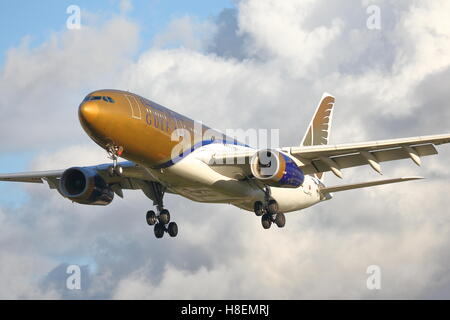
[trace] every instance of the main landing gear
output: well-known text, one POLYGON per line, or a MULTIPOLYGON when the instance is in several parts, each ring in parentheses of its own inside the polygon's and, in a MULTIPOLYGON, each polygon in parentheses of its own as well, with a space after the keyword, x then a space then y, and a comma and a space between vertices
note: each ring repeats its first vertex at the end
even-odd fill
POLYGON ((254 204, 254 211, 257 216, 261 216, 261 222, 264 229, 269 229, 274 222, 279 228, 283 228, 285 226, 286 220, 284 213, 279 212, 279 207, 277 201, 271 198, 270 186, 265 188, 265 196, 264 203, 261 201, 256 201, 254 204))
POLYGON ((150 190, 147 190, 151 196, 150 198, 153 200, 157 208, 157 213, 152 210, 148 211, 146 215, 146 220, 149 226, 154 226, 154 233, 157 238, 162 238, 167 231, 170 237, 176 237, 178 233, 178 227, 175 222, 171 222, 170 218, 170 214, 168 210, 163 208, 163 198, 165 190, 161 184, 154 182, 149 182, 148 186, 150 190))
POLYGON ((174 222, 170 222, 170 214, 168 210, 164 209, 159 212, 159 215, 156 214, 155 211, 151 210, 147 212, 146 217, 147 222, 149 226, 154 226, 154 233, 157 238, 163 238, 165 231, 172 237, 176 237, 178 233, 178 225, 174 222))
MULTIPOLYGON (((162 238, 166 232, 172 237, 176 237, 178 233, 178 227, 176 223, 170 221, 170 214, 168 210, 163 207, 163 198, 165 191, 165 187, 156 182, 142 182, 141 188, 146 196, 153 200, 153 204, 157 206, 157 212, 150 210, 147 212, 146 217, 147 224, 154 227, 154 233, 157 238, 162 238)), ((107 148, 109 158, 113 160, 113 164, 108 168, 108 172, 111 177, 123 175, 123 168, 118 163, 118 158, 122 155, 123 151, 122 147, 111 144, 107 148)))

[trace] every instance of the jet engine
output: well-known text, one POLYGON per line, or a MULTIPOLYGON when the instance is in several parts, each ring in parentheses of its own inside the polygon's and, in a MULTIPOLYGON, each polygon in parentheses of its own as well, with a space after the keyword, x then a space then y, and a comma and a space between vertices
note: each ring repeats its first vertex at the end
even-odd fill
POLYGON ((73 201, 81 204, 96 205, 107 205, 113 201, 114 193, 102 177, 94 170, 89 168, 74 167, 66 170, 61 176, 59 184, 59 192, 65 197, 73 201))
POLYGON ((257 152, 251 159, 251 171, 254 177, 260 180, 267 185, 275 187, 296 188, 302 185, 304 181, 304 173, 289 156, 278 151, 269 149, 265 149, 257 152))

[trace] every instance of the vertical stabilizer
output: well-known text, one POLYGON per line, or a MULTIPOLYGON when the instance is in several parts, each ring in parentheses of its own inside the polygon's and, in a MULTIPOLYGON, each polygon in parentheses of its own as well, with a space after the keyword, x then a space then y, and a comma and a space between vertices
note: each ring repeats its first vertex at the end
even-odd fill
MULTIPOLYGON (((335 97, 327 93, 324 93, 321 99, 313 117, 302 141, 301 146, 325 145, 329 142, 331 127, 333 112, 335 101, 335 97)), ((323 180, 323 172, 315 175, 318 179, 323 180)))

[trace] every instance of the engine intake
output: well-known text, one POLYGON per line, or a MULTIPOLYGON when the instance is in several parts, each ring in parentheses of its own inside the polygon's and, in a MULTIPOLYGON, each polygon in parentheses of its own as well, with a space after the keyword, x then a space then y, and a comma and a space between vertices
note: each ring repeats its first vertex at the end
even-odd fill
POLYGON ((256 153, 251 160, 251 169, 253 176, 268 185, 275 187, 296 188, 302 185, 304 181, 304 173, 289 156, 275 150, 265 149, 266 150, 261 150, 256 153))
POLYGON ((104 180, 95 170, 88 168, 73 167, 66 170, 62 175, 59 184, 59 192, 65 197, 73 201, 81 204, 98 205, 107 205, 113 201, 114 193, 104 180))

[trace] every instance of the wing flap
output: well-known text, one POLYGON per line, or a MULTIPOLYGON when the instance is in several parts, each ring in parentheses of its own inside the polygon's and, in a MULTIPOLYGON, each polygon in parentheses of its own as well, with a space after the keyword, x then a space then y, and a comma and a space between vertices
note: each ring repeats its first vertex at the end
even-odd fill
MULTIPOLYGON (((360 153, 354 153, 352 154, 327 157, 333 160, 338 165, 339 169, 343 169, 353 167, 367 165, 369 164, 368 160, 360 153)), ((369 152, 374 156, 377 162, 382 162, 398 160, 410 158, 409 153, 402 147, 369 152)), ((315 173, 331 171, 331 167, 322 160, 318 159, 310 161, 307 165, 301 167, 305 174, 313 174, 315 173)), ((427 144, 411 147, 421 157, 435 155, 438 153, 433 144, 427 144)))

